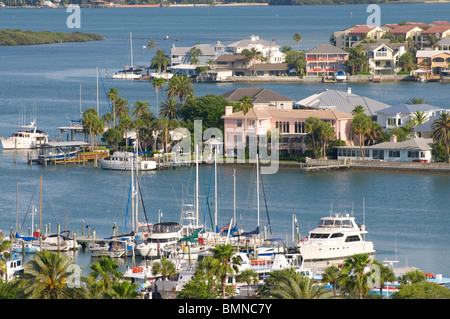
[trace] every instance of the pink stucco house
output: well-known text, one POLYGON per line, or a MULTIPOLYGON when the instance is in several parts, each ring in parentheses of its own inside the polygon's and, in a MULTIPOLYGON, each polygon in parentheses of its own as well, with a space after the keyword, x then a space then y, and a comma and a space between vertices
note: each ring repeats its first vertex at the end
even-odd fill
POLYGON ((282 138, 279 146, 281 150, 293 151, 298 150, 304 150, 306 146, 303 137, 307 135, 305 128, 306 119, 312 116, 319 118, 320 120, 330 122, 336 133, 335 138, 345 141, 350 145, 354 144, 352 139, 353 135, 351 131, 351 123, 353 115, 334 110, 281 109, 268 107, 253 107, 245 116, 242 111, 234 112, 232 106, 227 106, 225 114, 223 117, 224 123, 224 134, 225 154, 233 153, 235 149, 243 148, 247 147, 249 136, 266 136, 273 128, 278 128, 282 138))

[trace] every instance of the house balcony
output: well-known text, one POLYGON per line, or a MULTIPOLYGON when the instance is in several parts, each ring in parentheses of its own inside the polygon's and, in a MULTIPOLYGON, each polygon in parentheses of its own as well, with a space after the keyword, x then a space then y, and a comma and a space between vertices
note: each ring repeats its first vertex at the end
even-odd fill
POLYGON ((332 67, 324 68, 311 68, 307 67, 306 70, 307 74, 309 72, 335 72, 339 69, 335 68, 330 68, 332 67))
POLYGON ((340 61, 344 61, 348 60, 348 57, 342 57, 344 58, 338 57, 326 57, 328 58, 322 57, 306 57, 306 61, 340 61))

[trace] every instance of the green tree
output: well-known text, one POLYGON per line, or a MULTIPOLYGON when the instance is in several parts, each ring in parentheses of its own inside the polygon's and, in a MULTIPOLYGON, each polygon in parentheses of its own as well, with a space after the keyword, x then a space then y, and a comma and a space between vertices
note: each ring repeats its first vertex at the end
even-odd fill
POLYGON ((356 105, 352 111, 351 112, 352 115, 357 115, 355 114, 363 113, 365 112, 365 108, 361 105, 356 105))
POLYGON ((114 122, 114 115, 110 112, 105 113, 102 117, 102 121, 107 123, 107 127, 109 130, 111 122, 114 122))
POLYGON ((155 262, 153 263, 152 272, 153 275, 159 274, 162 276, 163 286, 163 295, 165 295, 165 283, 166 279, 175 276, 176 274, 175 264, 174 263, 163 256, 161 260, 161 262, 155 262))
POLYGON ((413 113, 409 122, 412 127, 415 127, 420 125, 423 124, 428 121, 428 115, 424 112, 426 111, 417 111, 413 113))
POLYGON ((225 244, 221 245, 218 245, 211 249, 212 254, 213 252, 214 261, 212 267, 214 273, 219 279, 220 277, 222 292, 222 298, 225 299, 226 295, 226 281, 227 275, 232 275, 238 272, 237 265, 241 264, 237 258, 233 257, 236 251, 230 244, 225 244))
POLYGON ((258 282, 258 275, 254 270, 250 269, 247 269, 243 271, 237 276, 237 280, 240 282, 245 282, 247 285, 247 296, 250 296, 250 286, 253 282, 254 284, 258 282))
POLYGON ((415 56, 413 52, 406 52, 400 57, 399 62, 399 66, 401 67, 402 71, 410 71, 416 68, 416 60, 415 56))
POLYGON ((395 274, 391 268, 382 264, 381 262, 375 260, 374 259, 373 264, 377 266, 379 270, 379 274, 380 278, 379 277, 380 285, 380 296, 382 296, 382 291, 385 286, 386 281, 387 282, 391 282, 396 280, 395 274))
POLYGON ((241 54, 245 56, 244 61, 246 64, 247 65, 252 65, 252 74, 254 77, 255 73, 255 65, 257 61, 261 61, 262 59, 260 52, 259 52, 254 48, 249 49, 251 50, 247 49, 242 50, 241 54))
POLYGON ((345 62, 346 66, 350 68, 351 70, 352 75, 354 75, 358 72, 362 72, 367 71, 369 67, 368 58, 362 45, 361 44, 357 46, 347 49, 346 49, 349 53, 349 57, 347 61, 345 62))
POLYGON ((170 60, 166 55, 166 54, 163 49, 158 49, 155 54, 151 61, 151 68, 157 69, 159 74, 160 73, 161 73, 163 69, 165 70, 170 62, 170 60))
POLYGON ((11 241, 9 240, 4 240, 3 242, 3 238, 0 238, 0 240, 2 240, 0 244, 0 275, 3 276, 6 272, 6 268, 7 262, 5 258, 10 258, 11 256, 11 252, 10 254, 9 249, 11 245, 11 241))
POLYGON ((156 104, 157 110, 156 114, 158 117, 159 111, 159 89, 163 89, 164 85, 166 84, 166 80, 164 78, 160 77, 159 78, 155 78, 152 82, 153 88, 155 89, 156 95, 156 104))
POLYGON ((411 105, 416 104, 424 104, 428 103, 424 100, 426 99, 420 98, 412 98, 405 103, 411 105))
POLYGON ((330 122, 327 122, 321 121, 318 131, 318 135, 322 142, 323 150, 323 157, 326 157, 326 151, 328 142, 332 140, 335 136, 335 131, 333 127, 331 126, 330 122))
POLYGON ((194 90, 191 79, 184 75, 176 75, 170 79, 166 93, 168 97, 173 99, 178 98, 183 105, 183 100, 189 96, 193 96, 194 90))
POLYGON ((202 54, 202 51, 196 47, 195 46, 191 48, 189 52, 190 56, 190 64, 198 65, 200 61, 199 62, 199 58, 202 54))
POLYGON ((89 282, 89 288, 91 295, 96 296, 100 294, 108 293, 112 287, 114 283, 119 281, 124 275, 119 271, 120 267, 115 260, 109 258, 105 256, 101 256, 97 261, 93 263, 89 266, 90 272, 88 276, 89 282))
POLYGON ((371 124, 372 122, 370 118, 371 117, 369 117, 363 113, 359 113, 354 116, 354 117, 351 124, 352 133, 353 132, 359 135, 359 140, 361 155, 363 160, 365 159, 364 157, 364 153, 362 149, 362 146, 364 142, 363 137, 366 134, 370 131, 371 124))
POLYGON ((168 100, 162 103, 160 113, 159 111, 159 116, 165 117, 169 120, 174 119, 180 119, 181 115, 181 104, 176 100, 172 98, 169 98, 168 100))
POLYGON ((217 299, 220 295, 219 289, 216 289, 220 284, 214 275, 213 270, 214 259, 212 256, 208 256, 198 262, 195 272, 194 276, 184 285, 181 291, 178 296, 178 299, 217 299))
POLYGON ((337 266, 333 265, 324 269, 324 271, 322 275, 322 281, 329 284, 333 285, 333 295, 336 296, 337 288, 338 283, 339 285, 340 278, 339 273, 339 269, 337 266))
POLYGON ((425 274, 421 271, 417 269, 408 272, 401 278, 401 282, 405 284, 411 283, 409 284, 415 284, 420 283, 426 280, 425 274))
POLYGON ((305 130, 310 136, 312 141, 312 145, 315 158, 318 158, 317 153, 316 140, 318 139, 318 135, 321 121, 317 118, 312 116, 308 118, 307 117, 305 124, 305 130))
POLYGON ((369 281, 369 277, 372 275, 373 271, 366 271, 366 268, 370 266, 371 262, 370 257, 366 254, 356 254, 344 260, 344 264, 341 270, 342 281, 348 291, 357 293, 360 299, 367 295, 370 290, 368 283, 369 281))
POLYGON ((112 104, 112 108, 111 112, 113 113, 113 126, 115 126, 116 113, 115 104, 115 103, 119 97, 118 92, 119 91, 115 88, 111 88, 109 92, 107 94, 108 99, 110 100, 112 104))
POLYGON ((439 118, 433 121, 431 125, 432 133, 431 135, 435 144, 437 143, 441 143, 445 145, 446 163, 450 163, 450 157, 449 153, 450 143, 450 116, 446 111, 440 114, 439 118))
POLYGON ((113 282, 110 288, 107 292, 104 293, 104 298, 107 299, 137 299, 139 295, 137 291, 137 289, 140 287, 136 284, 126 280, 121 282, 117 281, 113 282))
POLYGON ((70 287, 68 284, 70 275, 75 275, 71 267, 76 266, 73 260, 68 256, 51 252, 46 250, 43 250, 35 254, 34 258, 24 265, 25 269, 22 278, 21 285, 23 288, 23 292, 27 299, 83 299, 87 297, 86 290, 81 287, 70 287))
POLYGON ((425 281, 423 282, 417 283, 409 285, 402 285, 400 290, 395 293, 390 297, 393 299, 426 299, 430 300, 435 299, 450 299, 450 291, 447 287, 434 283, 425 281))
POLYGON ((93 149, 94 145, 94 137, 98 134, 103 132, 104 124, 104 123, 99 117, 96 110, 93 108, 88 108, 83 114, 82 123, 85 131, 89 132, 90 137, 91 149, 93 149))
POLYGON ((132 115, 139 118, 144 114, 147 113, 151 113, 150 107, 152 106, 147 102, 145 101, 137 101, 134 103, 132 115))
POLYGON ((297 51, 299 51, 299 43, 302 39, 302 38, 301 34, 297 33, 296 33, 293 38, 293 40, 297 42, 297 51))

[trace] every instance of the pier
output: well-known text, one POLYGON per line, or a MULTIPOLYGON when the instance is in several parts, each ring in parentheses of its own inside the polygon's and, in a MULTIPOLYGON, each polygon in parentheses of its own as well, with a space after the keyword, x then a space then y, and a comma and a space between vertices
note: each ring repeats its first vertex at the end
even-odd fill
POLYGON ((303 172, 317 171, 328 170, 335 170, 346 169, 350 167, 349 163, 345 160, 339 159, 340 160, 318 159, 307 159, 306 163, 301 163, 300 166, 300 171, 303 172))

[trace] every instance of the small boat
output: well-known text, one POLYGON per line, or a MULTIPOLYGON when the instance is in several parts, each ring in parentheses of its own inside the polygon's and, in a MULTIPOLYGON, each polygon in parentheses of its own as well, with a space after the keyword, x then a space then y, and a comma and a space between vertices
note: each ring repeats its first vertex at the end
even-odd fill
POLYGON ((136 250, 141 256, 148 257, 152 257, 160 255, 160 250, 165 247, 176 244, 181 238, 182 227, 179 223, 171 222, 165 222, 152 225, 148 238, 144 242, 140 243, 136 246, 136 250))
POLYGON ((366 241, 364 236, 367 232, 364 225, 357 225, 354 218, 347 215, 336 214, 333 216, 321 218, 316 229, 309 232, 308 236, 302 239, 297 245, 303 260, 305 264, 309 262, 314 263, 331 263, 335 264, 341 262, 345 259, 355 254, 366 254, 372 257, 375 253, 373 242, 366 241))
POLYGON ((40 246, 38 242, 16 241, 13 245, 13 252, 23 254, 23 253, 28 254, 36 253, 40 251, 40 246))
POLYGON ((19 126, 20 129, 9 137, 4 137, 0 138, 0 141, 4 150, 11 149, 31 149, 38 148, 48 142, 48 135, 44 134, 44 132, 37 129, 35 125, 35 121, 33 121, 28 125, 23 125, 19 126))
POLYGON ((145 69, 142 67, 134 66, 133 63, 132 39, 132 34, 130 31, 130 41, 131 61, 131 66, 126 66, 120 71, 114 73, 112 77, 114 78, 112 79, 118 79, 133 80, 138 79, 142 77, 142 71, 145 69))
POLYGON ((134 165, 133 168, 135 170, 145 171, 146 170, 155 170, 157 166, 156 161, 143 159, 134 153, 130 152, 125 152, 117 151, 112 155, 105 159, 100 160, 101 167, 104 169, 115 170, 131 170, 131 166, 134 165))
POLYGON ((104 256, 114 258, 119 258, 127 256, 129 251, 133 252, 133 246, 131 246, 131 242, 126 241, 117 239, 105 239, 101 240, 97 240, 90 242, 88 249, 89 252, 92 257, 99 257, 104 256))
POLYGON ((45 250, 58 251, 58 249, 61 251, 75 250, 81 248, 81 245, 75 240, 66 235, 62 235, 63 231, 61 234, 54 234, 48 235, 43 239, 42 244, 42 248, 45 250))
POLYGON ((6 271, 2 271, 2 276, 1 278, 5 281, 10 281, 16 277, 24 272, 23 259, 18 256, 15 254, 11 254, 10 258, 6 259, 6 271))
POLYGON ((339 70, 336 74, 335 79, 337 80, 335 81, 342 82, 347 80, 346 75, 344 71, 343 70, 339 70))

